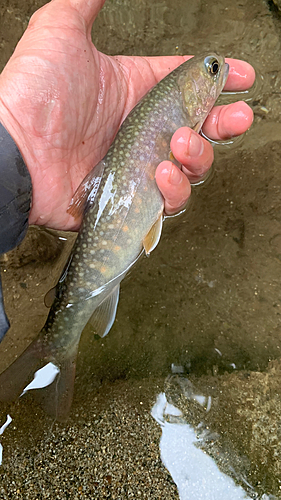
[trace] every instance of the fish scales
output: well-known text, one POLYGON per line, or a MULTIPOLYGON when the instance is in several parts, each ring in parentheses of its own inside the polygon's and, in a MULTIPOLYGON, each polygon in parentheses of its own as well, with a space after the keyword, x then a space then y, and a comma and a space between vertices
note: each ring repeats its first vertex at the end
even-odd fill
MULTIPOLYGON (((227 77, 228 67, 221 56, 210 54, 186 62, 167 76, 150 91, 126 118, 107 154, 85 179, 74 197, 74 207, 87 198, 86 209, 67 272, 61 284, 45 325, 38 337, 14 363, 0 376, 0 400, 13 399, 21 391, 25 382, 43 362, 52 360, 60 369, 60 376, 54 389, 60 397, 55 408, 56 416, 63 418, 69 409, 72 397, 76 357, 81 333, 91 317, 95 331, 101 335, 107 334, 114 321, 119 293, 119 285, 127 271, 140 255, 147 235, 155 228, 156 237, 152 234, 152 250, 157 243, 162 227, 156 223, 162 218, 164 203, 155 181, 155 170, 161 161, 169 158, 171 137, 179 127, 189 126, 199 130, 223 87, 227 77)), ((52 413, 52 397, 44 404, 48 412, 52 413)))

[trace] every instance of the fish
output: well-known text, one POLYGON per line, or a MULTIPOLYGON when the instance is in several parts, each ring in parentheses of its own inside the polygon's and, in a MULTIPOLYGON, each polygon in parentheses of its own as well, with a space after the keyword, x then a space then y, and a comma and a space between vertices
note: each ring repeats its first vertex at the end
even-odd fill
POLYGON ((0 375, 0 401, 15 400, 21 393, 26 383, 43 364, 51 362, 59 369, 59 374, 41 404, 47 412, 55 415, 58 420, 64 420, 69 412, 73 396, 76 361, 81 333, 90 320, 95 333, 103 337, 108 333, 115 319, 121 282, 143 251, 149 254, 158 244, 162 230, 164 202, 155 180, 155 170, 160 162, 169 158, 171 137, 178 128, 188 126, 199 132, 205 120, 222 90, 227 79, 229 67, 222 55, 208 54, 191 58, 173 71, 148 92, 125 119, 106 155, 83 180, 73 197, 68 212, 75 217, 83 214, 82 224, 72 254, 56 290, 55 298, 44 326, 38 336, 16 360, 0 375))

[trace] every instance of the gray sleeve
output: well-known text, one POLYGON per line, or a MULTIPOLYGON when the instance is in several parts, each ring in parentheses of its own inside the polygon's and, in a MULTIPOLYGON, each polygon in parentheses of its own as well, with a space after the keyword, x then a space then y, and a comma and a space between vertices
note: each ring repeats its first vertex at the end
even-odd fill
POLYGON ((0 124, 0 254, 9 251, 20 243, 25 235, 28 227, 28 218, 31 205, 32 184, 30 175, 17 146, 2 124, 0 124))
MULTIPOLYGON (((30 175, 19 150, 12 138, 0 122, 0 254, 9 251, 20 243, 25 236, 28 226, 28 218, 31 205, 32 186, 30 175)), ((1 276, 0 277, 0 342, 9 328, 9 322, 5 312, 2 293, 1 276)))

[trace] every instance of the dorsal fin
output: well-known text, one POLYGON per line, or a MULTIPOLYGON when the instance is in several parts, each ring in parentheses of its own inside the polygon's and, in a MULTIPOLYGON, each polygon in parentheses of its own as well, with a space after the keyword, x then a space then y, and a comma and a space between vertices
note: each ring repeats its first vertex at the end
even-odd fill
POLYGON ((98 190, 103 173, 104 167, 104 163, 105 162, 101 161, 91 170, 78 187, 74 194, 69 206, 67 212, 71 215, 76 219, 83 216, 89 205, 93 205, 95 197, 98 190))

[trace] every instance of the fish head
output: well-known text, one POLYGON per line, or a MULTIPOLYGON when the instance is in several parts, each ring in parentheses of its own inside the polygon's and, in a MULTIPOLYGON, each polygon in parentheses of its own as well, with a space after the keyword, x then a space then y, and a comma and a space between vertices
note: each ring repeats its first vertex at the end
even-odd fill
POLYGON ((224 57, 216 54, 207 54, 209 55, 198 56, 194 57, 182 65, 182 70, 179 74, 178 79, 178 84, 182 94, 184 107, 187 113, 193 129, 199 132, 205 120, 222 90, 226 82, 229 70, 229 65, 225 62, 224 57))

